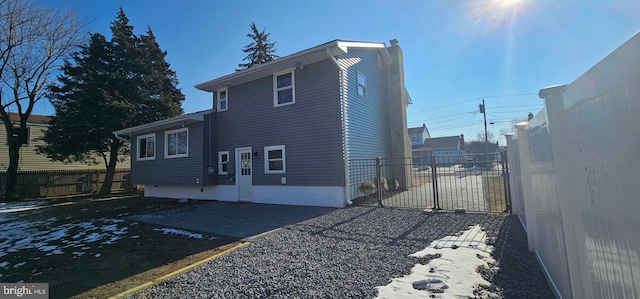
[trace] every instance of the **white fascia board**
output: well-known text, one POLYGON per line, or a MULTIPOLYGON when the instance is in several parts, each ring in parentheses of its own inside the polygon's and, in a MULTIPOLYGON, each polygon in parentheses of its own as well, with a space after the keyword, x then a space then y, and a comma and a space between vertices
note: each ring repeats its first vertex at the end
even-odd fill
POLYGON ((162 126, 169 125, 174 123, 187 122, 196 122, 204 120, 204 115, 211 113, 213 109, 178 116, 145 124, 128 128, 127 128, 112 132, 116 135, 131 135, 136 132, 149 131, 154 128, 162 126))
POLYGON ((389 53, 385 44, 384 43, 370 42, 350 42, 338 41, 337 47, 343 51, 341 54, 347 53, 349 48, 369 48, 378 49, 378 51, 387 65, 391 65, 391 57, 389 53))

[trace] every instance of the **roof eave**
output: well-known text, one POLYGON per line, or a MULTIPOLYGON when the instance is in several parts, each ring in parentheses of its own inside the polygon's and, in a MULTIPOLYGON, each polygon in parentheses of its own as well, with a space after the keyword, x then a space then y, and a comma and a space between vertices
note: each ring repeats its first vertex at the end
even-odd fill
POLYGON ((200 122, 204 120, 204 115, 212 112, 214 110, 210 109, 211 110, 206 110, 189 114, 182 115, 170 118, 149 123, 119 130, 112 132, 116 135, 122 135, 129 136, 137 132, 146 132, 151 131, 155 128, 181 122, 185 124, 196 122, 200 122))

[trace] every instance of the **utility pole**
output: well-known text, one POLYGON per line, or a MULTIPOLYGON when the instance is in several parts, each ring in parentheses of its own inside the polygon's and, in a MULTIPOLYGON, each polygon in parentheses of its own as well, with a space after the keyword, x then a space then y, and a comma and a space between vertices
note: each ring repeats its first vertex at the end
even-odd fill
POLYGON ((482 113, 484 117, 485 140, 485 161, 487 169, 489 164, 488 154, 489 148, 488 143, 489 145, 488 136, 487 124, 486 115, 486 109, 484 97, 482 99, 482 104, 479 105, 480 113, 482 113))

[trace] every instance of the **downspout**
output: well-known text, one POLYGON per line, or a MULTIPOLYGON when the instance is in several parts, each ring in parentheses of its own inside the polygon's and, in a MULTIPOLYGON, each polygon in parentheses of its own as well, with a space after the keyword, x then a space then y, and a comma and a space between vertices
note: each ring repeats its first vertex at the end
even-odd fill
POLYGON ((343 161, 344 171, 344 206, 349 205, 352 203, 349 199, 349 180, 347 148, 347 129, 346 108, 346 104, 343 92, 343 71, 335 57, 333 56, 329 47, 325 49, 329 58, 337 68, 339 73, 340 91, 340 96, 342 115, 342 127, 344 131, 343 134, 343 149, 344 157, 343 161))

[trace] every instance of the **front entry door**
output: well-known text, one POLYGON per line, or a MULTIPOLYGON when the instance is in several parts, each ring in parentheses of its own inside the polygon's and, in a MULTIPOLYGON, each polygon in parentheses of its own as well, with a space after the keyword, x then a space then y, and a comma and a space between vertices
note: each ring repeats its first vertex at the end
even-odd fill
POLYGON ((251 148, 244 148, 240 149, 237 149, 236 160, 236 165, 238 165, 237 174, 238 192, 239 200, 248 201, 252 201, 252 157, 251 148))

